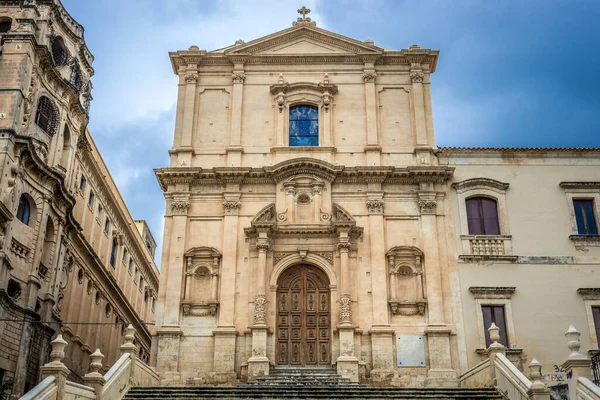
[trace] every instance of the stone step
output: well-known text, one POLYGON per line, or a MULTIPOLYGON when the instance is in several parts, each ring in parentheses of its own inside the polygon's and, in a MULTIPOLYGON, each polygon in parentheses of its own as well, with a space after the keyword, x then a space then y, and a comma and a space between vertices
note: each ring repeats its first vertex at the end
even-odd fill
POLYGON ((318 399, 441 399, 471 399, 475 400, 494 399, 503 399, 494 389, 439 389, 429 388, 425 389, 356 387, 348 388, 328 388, 314 387, 310 388, 282 387, 275 388, 267 387, 250 387, 246 384, 235 387, 168 387, 146 388, 131 388, 124 398, 129 400, 140 399, 186 400, 195 399, 261 399, 307 399, 311 398, 318 399))

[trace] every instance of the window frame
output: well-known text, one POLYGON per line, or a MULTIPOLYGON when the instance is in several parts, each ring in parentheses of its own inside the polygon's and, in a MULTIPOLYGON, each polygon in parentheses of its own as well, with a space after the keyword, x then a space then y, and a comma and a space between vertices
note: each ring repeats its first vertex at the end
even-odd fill
POLYGON ((569 238, 573 243, 576 250, 581 250, 586 251, 588 247, 600 247, 600 234, 579 234, 575 212, 574 200, 592 199, 594 208, 593 210, 597 228, 600 233, 600 182, 572 181, 567 182, 560 182, 559 186, 564 190, 565 196, 567 203, 567 211, 571 225, 571 230, 569 238))
MULTIPOLYGON (((29 226, 31 221, 32 213, 32 206, 31 201, 26 194, 23 193, 19 198, 19 203, 15 215, 17 219, 18 220, 25 225, 29 226), (23 221, 24 217, 23 215, 19 216, 21 209, 21 204, 26 204, 27 206, 27 221, 23 221), (23 199, 25 202, 21 203, 23 199)), ((25 213, 25 206, 23 206, 23 211, 21 212, 25 213)))
POLYGON ((36 107, 35 117, 34 121, 37 127, 50 136, 54 136, 58 130, 58 126, 60 123, 60 114, 55 101, 51 99, 48 95, 44 94, 39 96, 36 107), (47 101, 47 105, 42 103, 43 100, 47 101), (46 119, 46 123, 42 125, 40 122, 44 122, 46 119))
MULTIPOLYGON (((287 146, 291 148, 295 148, 310 147, 312 148, 317 147, 321 147, 321 135, 322 137, 321 130, 321 113, 318 105, 308 102, 300 102, 298 103, 292 104, 288 107, 287 112, 287 146), (299 107, 308 107, 315 110, 317 112, 317 116, 316 120, 317 124, 317 145, 290 145, 291 125, 292 121, 291 116, 292 110, 299 107)), ((315 121, 311 119, 310 121, 315 121)))
MULTIPOLYGON (((579 235, 599 235, 599 230, 598 221, 596 207, 597 209, 595 198, 581 197, 577 196, 572 198, 572 202, 573 212, 575 216, 577 233, 579 235), (590 233, 586 232, 581 232, 577 217, 577 209, 576 202, 591 202, 591 224, 594 232, 590 233)), ((585 207, 582 206, 581 209, 583 220, 584 228, 588 225, 590 225, 590 221, 585 218, 590 216, 585 213, 585 207)))
POLYGON ((109 263, 113 269, 116 269, 116 265, 118 249, 118 242, 116 238, 114 238, 112 242, 109 263))
POLYGON ((517 348, 517 342, 514 324, 511 298, 516 288, 514 287, 470 287, 469 290, 473 295, 476 307, 476 319, 478 334, 479 349, 486 349, 486 333, 487 329, 484 325, 484 322, 482 306, 503 306, 505 315, 506 333, 508 344, 507 348, 517 348))
POLYGON ((593 308, 600 308, 600 287, 593 288, 580 288, 576 290, 583 298, 587 321, 588 323, 588 330, 591 344, 590 351, 595 350, 599 350, 600 348, 598 333, 600 330, 600 326, 596 327, 593 314, 593 308))

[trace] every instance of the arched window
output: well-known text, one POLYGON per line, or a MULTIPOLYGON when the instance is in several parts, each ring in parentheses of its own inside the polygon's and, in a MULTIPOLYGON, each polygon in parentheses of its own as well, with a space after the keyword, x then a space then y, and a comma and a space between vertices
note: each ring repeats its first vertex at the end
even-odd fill
POLYGON ((318 107, 307 105, 299 105, 297 106, 290 107, 289 118, 289 146, 319 146, 318 127, 318 107))
POLYGON ((26 196, 25 195, 21 195, 17 212, 17 219, 28 226, 30 219, 31 208, 30 203, 26 196))
POLYGON ((45 96, 41 96, 38 102, 37 111, 36 115, 35 122, 42 130, 51 135, 54 135, 58 126, 59 120, 59 115, 57 107, 52 100, 45 96))
POLYGON ((57 66, 61 66, 66 64, 69 58, 69 54, 66 46, 63 39, 61 37, 57 37, 52 41, 51 48, 52 56, 54 61, 57 66))
POLYGON ((469 235, 499 235, 500 231, 498 219, 497 206, 496 200, 485 197, 473 197, 466 200, 466 207, 469 235))

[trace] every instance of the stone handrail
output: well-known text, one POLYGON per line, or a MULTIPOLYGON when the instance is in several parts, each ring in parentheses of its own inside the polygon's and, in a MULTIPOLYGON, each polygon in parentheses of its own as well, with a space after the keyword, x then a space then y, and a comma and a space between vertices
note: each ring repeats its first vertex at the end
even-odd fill
POLYGON ((576 390, 577 392, 577 398, 574 400, 600 400, 600 388, 596 385, 589 379, 584 377, 580 377, 577 381, 577 386, 576 390))
POLYGON ((493 377, 491 367, 490 359, 486 359, 473 367, 460 376, 459 381, 459 386, 461 387, 478 388, 482 387, 493 386, 493 377))
POLYGON ((20 400, 44 400, 55 399, 57 390, 56 378, 53 376, 49 376, 43 380, 30 391, 20 398, 20 400))
POLYGON ((156 372, 136 357, 137 350, 134 344, 135 330, 130 324, 126 330, 125 343, 120 347, 122 355, 104 376, 98 372, 102 367, 102 359, 104 358, 99 349, 91 355, 90 372, 84 376, 85 385, 72 382, 66 380, 70 370, 62 362, 65 355, 64 350, 67 345, 60 334, 51 342, 52 348, 51 357, 52 361, 42 367, 43 380, 29 392, 20 398, 20 400, 73 400, 78 399, 101 400, 115 400, 122 399, 131 386, 156 386, 159 382, 159 378, 156 372))
POLYGON ((528 392, 532 384, 530 380, 526 378, 524 374, 520 371, 502 354, 496 354, 494 363, 494 367, 496 380, 496 387, 508 398, 512 400, 525 400, 529 399, 528 392))
POLYGON ((102 396, 103 399, 117 399, 123 396, 128 388, 131 374, 131 358, 129 353, 124 353, 119 359, 109 370, 105 375, 106 382, 103 389, 102 396))
POLYGON ((67 381, 66 383, 64 395, 64 400, 69 400, 88 399, 92 400, 97 399, 93 388, 80 384, 73 382, 67 381))

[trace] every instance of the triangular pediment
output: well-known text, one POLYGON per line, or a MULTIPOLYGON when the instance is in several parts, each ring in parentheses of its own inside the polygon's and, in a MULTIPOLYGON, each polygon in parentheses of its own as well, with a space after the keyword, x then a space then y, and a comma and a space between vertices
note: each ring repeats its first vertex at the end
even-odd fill
POLYGON ((252 41, 244 44, 227 49, 225 53, 229 55, 279 55, 283 56, 288 55, 326 55, 330 54, 337 55, 371 54, 375 55, 384 53, 384 49, 369 43, 365 43, 312 26, 296 26, 252 41))

